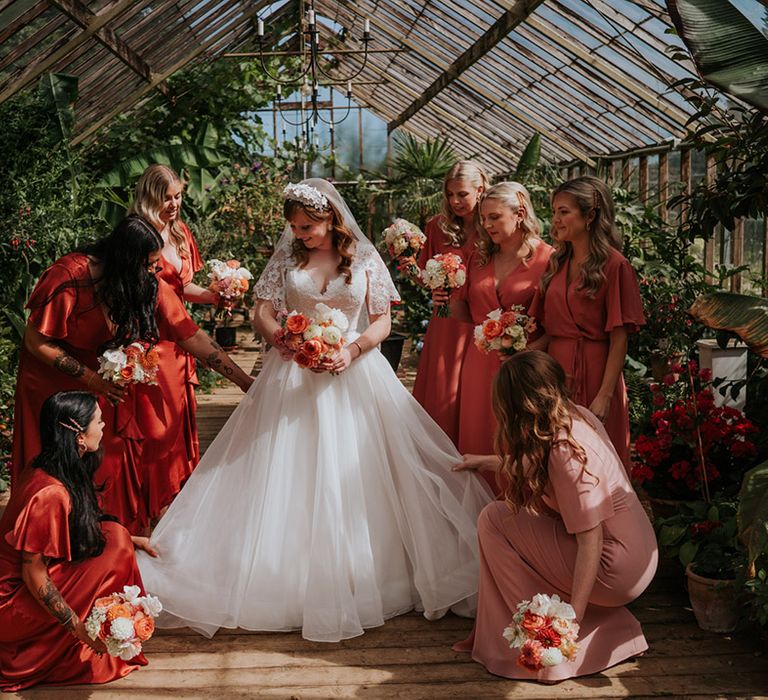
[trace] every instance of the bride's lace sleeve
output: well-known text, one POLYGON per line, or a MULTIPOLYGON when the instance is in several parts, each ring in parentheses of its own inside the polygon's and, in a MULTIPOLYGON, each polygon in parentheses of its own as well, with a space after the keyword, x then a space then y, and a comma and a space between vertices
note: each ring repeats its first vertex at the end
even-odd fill
POLYGON ((400 302, 400 297, 384 261, 375 249, 369 249, 364 255, 364 266, 368 279, 368 313, 374 315, 386 313, 389 309, 392 302, 400 302))
POLYGON ((285 275, 288 259, 286 250, 278 249, 271 257, 254 287, 254 300, 267 300, 271 301, 275 310, 279 312, 287 313, 285 293, 285 275))

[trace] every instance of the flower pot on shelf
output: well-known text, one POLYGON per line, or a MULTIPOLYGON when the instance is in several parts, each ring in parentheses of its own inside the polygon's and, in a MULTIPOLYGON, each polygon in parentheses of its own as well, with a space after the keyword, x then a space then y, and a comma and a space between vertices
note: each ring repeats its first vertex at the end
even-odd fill
POLYGON ((221 326, 215 328, 215 339, 217 343, 225 349, 231 349, 237 347, 236 333, 238 329, 234 326, 221 326))
POLYGON ((402 355, 404 343, 407 339, 407 335, 393 331, 387 338, 383 340, 380 347, 382 353, 392 367, 395 372, 397 371, 402 355))
POLYGON ((686 568, 689 597, 698 626, 705 631, 722 633, 731 632, 736 628, 740 614, 739 598, 735 579, 722 580, 707 578, 694 572, 690 563, 686 568))

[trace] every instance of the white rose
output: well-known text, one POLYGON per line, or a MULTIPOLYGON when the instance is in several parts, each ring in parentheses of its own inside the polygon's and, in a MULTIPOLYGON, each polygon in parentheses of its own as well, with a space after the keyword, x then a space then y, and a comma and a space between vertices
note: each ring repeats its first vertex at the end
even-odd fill
POLYGON ((130 619, 122 617, 118 617, 111 622, 110 629, 110 634, 115 640, 124 641, 131 639, 135 636, 134 624, 130 619))
POLYGON ((342 337, 342 333, 337 327, 333 326, 328 326, 323 329, 322 334, 322 339, 330 345, 337 345, 341 341, 342 337))
POLYGON ((156 597, 148 595, 138 600, 146 614, 153 617, 157 617, 162 612, 163 608, 160 600, 156 597))
POLYGON ((563 654, 561 652, 557 647, 550 647, 542 650, 541 655, 541 663, 546 667, 556 666, 564 660, 563 654))
POLYGON ((474 337, 475 341, 483 341, 484 339, 483 327, 482 324, 480 325, 475 326, 474 333, 474 337))
POLYGON ((536 594, 532 599, 527 609, 533 614, 544 616, 548 615, 551 603, 549 596, 542 594, 536 594))
POLYGON ((466 281, 466 274, 465 270, 459 269, 455 274, 454 278, 457 286, 463 286, 466 281))
POLYGON ((503 632, 503 636, 509 644, 510 648, 521 648, 527 638, 524 632, 516 625, 512 625, 512 626, 505 628, 503 632))
POLYGON ((576 615, 574 609, 569 603, 562 601, 558 595, 554 595, 551 600, 549 610, 547 614, 551 617, 561 618, 565 620, 576 620, 576 615))
POLYGON ((495 309, 487 314, 487 318, 493 320, 498 321, 500 318, 502 313, 501 309, 495 309))
POLYGON ((429 259, 425 265, 425 271, 430 272, 428 273, 434 274, 440 271, 442 267, 439 262, 433 259, 429 259))
POLYGON ((316 324, 312 324, 303 332, 303 338, 306 340, 313 338, 322 336, 323 328, 316 324))
POLYGON ((127 358, 124 352, 119 349, 108 349, 103 353, 102 357, 107 365, 108 364, 113 368, 121 369, 125 366, 127 358))
POLYGON ((119 652, 117 655, 121 659, 128 662, 142 652, 142 647, 140 643, 129 643, 123 642, 120 646, 119 652))
POLYGON ((139 586, 124 586, 123 591, 123 595, 126 601, 127 602, 133 605, 138 604, 140 593, 141 595, 141 590, 139 586))

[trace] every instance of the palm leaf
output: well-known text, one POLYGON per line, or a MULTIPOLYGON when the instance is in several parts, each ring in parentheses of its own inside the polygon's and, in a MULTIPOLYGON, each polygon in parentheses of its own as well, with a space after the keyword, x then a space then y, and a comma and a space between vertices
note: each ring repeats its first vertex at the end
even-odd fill
POLYGON ((396 154, 392 165, 397 174, 397 181, 416 178, 427 179, 440 179, 457 159, 447 137, 438 137, 434 139, 428 139, 421 144, 413 135, 407 133, 396 138, 396 154))
POLYGON ((702 78, 729 94, 733 95, 764 111, 768 111, 768 39, 728 0, 667 0, 667 6, 678 33, 692 55, 702 78))
POLYGON ((727 330, 736 334, 758 355, 768 358, 768 299, 725 292, 716 292, 698 297, 688 311, 693 318, 704 326, 717 330, 727 330))
POLYGON ((539 162, 541 153, 541 139, 540 135, 537 131, 529 141, 520 157, 516 168, 512 176, 513 181, 521 182, 527 178, 536 168, 539 162))
POLYGON ((38 91, 42 102, 54 117, 51 128, 51 132, 56 142, 68 143, 71 137, 72 129, 75 121, 74 104, 78 97, 78 77, 64 74, 47 73, 42 77, 38 86, 38 91))

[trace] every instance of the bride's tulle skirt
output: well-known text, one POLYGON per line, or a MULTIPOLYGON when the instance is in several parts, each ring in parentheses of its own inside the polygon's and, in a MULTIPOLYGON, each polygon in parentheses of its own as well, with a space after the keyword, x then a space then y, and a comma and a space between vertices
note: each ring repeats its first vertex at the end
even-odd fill
POLYGON ((417 607, 433 618, 456 604, 471 615, 478 583, 477 514, 492 497, 483 481, 473 473, 450 471, 461 459, 450 441, 405 389, 378 350, 366 354, 340 375, 316 374, 281 359, 276 350, 267 353, 262 371, 152 534, 152 543, 161 555, 155 560, 139 552, 139 565, 146 589, 160 598, 166 610, 162 626, 188 626, 210 636, 220 627, 276 631, 301 629, 305 639, 330 642, 355 636, 389 618, 417 607))

